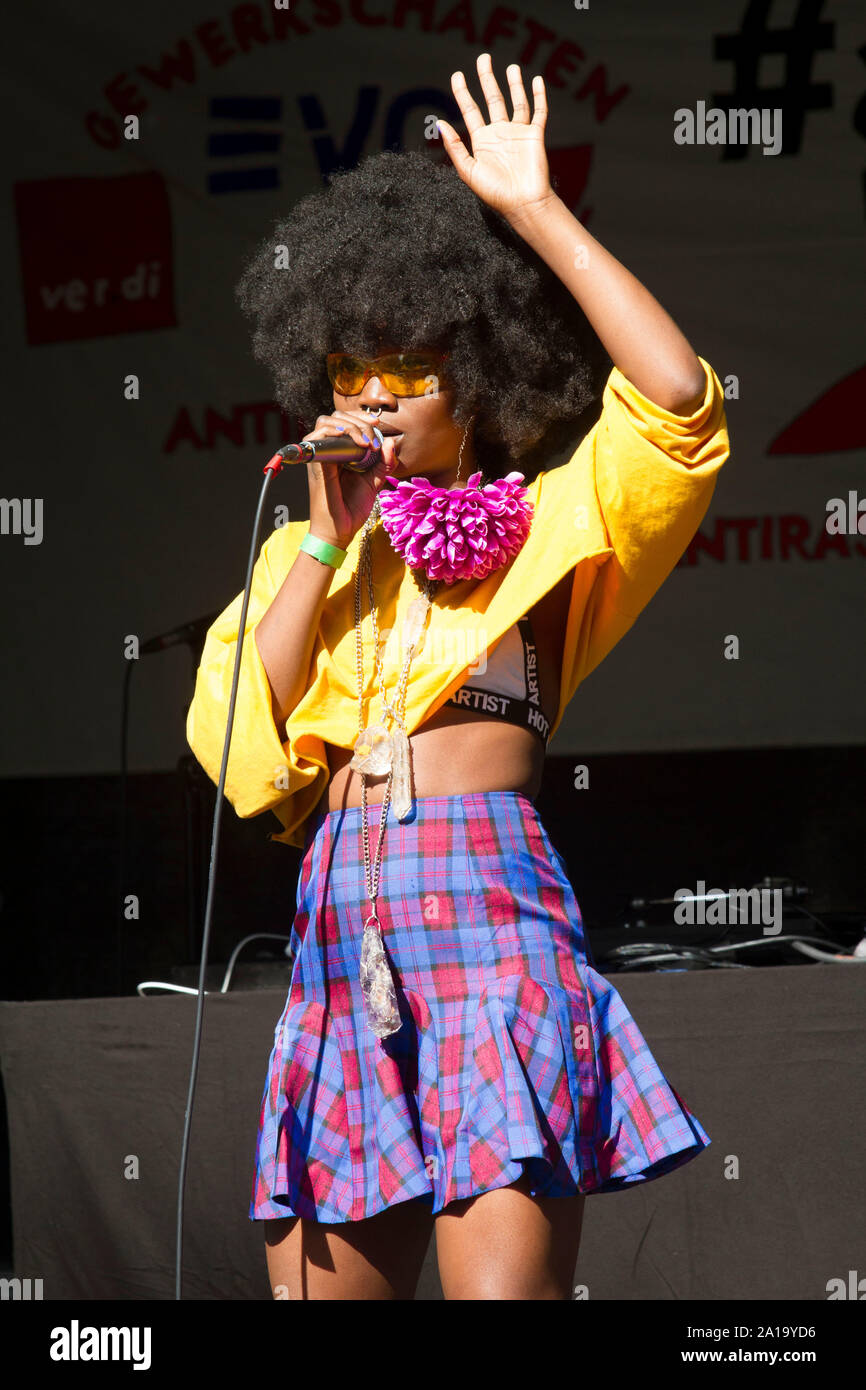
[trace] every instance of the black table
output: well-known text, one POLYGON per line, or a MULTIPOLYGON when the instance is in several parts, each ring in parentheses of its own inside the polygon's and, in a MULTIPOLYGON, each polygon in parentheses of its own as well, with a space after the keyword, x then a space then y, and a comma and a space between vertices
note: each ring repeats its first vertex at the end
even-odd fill
MULTIPOLYGON (((590 1299, 825 1300, 828 1281, 863 1268, 863 1103, 865 970, 855 965, 807 964, 772 968, 610 976, 670 1081, 710 1134, 711 1147, 679 1171, 624 1191, 595 1195, 586 1202, 583 1242, 574 1281, 590 1299)), ((175 1199, 195 1007, 192 995, 0 1003, 0 1051, 9 1112, 15 1275, 42 1279, 44 1299, 173 1299, 175 1199)), ((286 995, 283 989, 208 995, 186 1191, 184 1298, 207 1300, 269 1299, 262 1227, 247 1219, 258 1111, 273 1034, 286 995)), ((432 1242, 417 1298, 441 1299, 432 1242)))

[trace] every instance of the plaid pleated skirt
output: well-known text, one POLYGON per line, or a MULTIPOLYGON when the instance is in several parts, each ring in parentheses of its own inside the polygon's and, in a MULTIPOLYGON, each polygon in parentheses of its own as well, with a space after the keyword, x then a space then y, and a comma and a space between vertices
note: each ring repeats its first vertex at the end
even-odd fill
MULTIPOLYGON (((377 909, 397 993, 402 1026, 383 1040, 369 1030, 359 979, 363 923, 370 910, 365 884, 361 808, 316 812, 308 827, 291 936, 293 962, 287 1002, 277 1023, 260 1113, 250 1220, 295 1216, 328 1223, 362 1220, 406 1199, 426 1198, 435 1214, 451 1202, 513 1183, 528 1173, 533 1193, 547 1197, 610 1192, 666 1174, 699 1154, 711 1141, 659 1067, 618 992, 594 969, 574 891, 531 800, 518 791, 417 798, 410 818, 401 824, 388 808, 377 909)), ((371 853, 375 853, 381 813, 379 805, 369 807, 371 853)))

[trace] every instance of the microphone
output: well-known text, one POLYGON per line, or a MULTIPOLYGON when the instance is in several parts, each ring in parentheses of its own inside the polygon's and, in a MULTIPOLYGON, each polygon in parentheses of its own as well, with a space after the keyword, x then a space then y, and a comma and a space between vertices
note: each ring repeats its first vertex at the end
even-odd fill
POLYGON ((139 645, 139 656, 155 653, 177 644, 187 643, 192 647, 201 650, 206 632, 219 615, 219 610, 193 620, 145 641, 139 645))
POLYGON ((283 464, 306 463, 314 460, 339 464, 354 471, 362 472, 371 469, 382 456, 383 434, 378 428, 372 426, 372 431, 379 443, 379 450, 357 443, 349 436, 336 436, 314 441, 304 441, 286 444, 276 452, 275 459, 280 459, 283 464))

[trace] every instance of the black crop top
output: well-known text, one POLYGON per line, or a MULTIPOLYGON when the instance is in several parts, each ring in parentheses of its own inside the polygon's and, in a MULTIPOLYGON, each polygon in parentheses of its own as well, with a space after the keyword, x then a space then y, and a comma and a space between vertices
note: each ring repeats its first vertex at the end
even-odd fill
POLYGON ((537 736, 545 747, 549 739, 550 723, 542 711, 540 700, 537 655, 530 618, 526 613, 503 636, 487 660, 485 668, 460 688, 444 704, 468 709, 527 728, 537 736))

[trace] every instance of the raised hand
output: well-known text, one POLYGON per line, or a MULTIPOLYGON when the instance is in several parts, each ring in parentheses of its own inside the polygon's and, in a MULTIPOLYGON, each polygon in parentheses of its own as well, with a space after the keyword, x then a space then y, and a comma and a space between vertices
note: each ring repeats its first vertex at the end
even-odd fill
POLYGON ((451 125, 442 119, 438 123, 444 146, 458 174, 479 198, 507 218, 537 209, 553 196, 544 144, 547 104, 543 79, 539 75, 532 79, 534 110, 530 120, 530 108, 519 66, 512 63, 506 70, 514 114, 509 118, 505 101, 494 74, 490 53, 482 53, 477 60, 478 74, 490 117, 487 123, 472 96, 462 71, 453 72, 451 79, 452 90, 466 125, 472 148, 471 155, 451 125))

